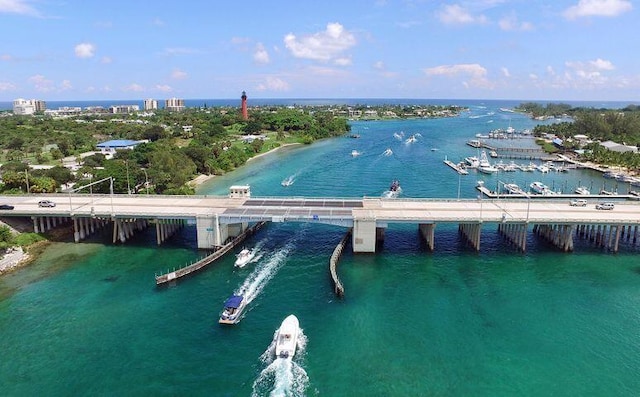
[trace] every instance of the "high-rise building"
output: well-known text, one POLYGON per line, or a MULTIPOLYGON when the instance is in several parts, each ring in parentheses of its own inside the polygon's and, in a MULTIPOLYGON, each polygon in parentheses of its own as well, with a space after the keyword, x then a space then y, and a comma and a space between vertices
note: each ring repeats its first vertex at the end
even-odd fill
POLYGON ((182 99, 175 98, 165 99, 165 109, 169 111, 183 111, 185 108, 184 100, 182 99))
POLYGON ((33 114, 37 112, 44 112, 46 109, 46 102, 42 100, 30 99, 32 100, 27 100, 20 98, 13 101, 13 110, 14 114, 19 115, 28 115, 33 114))
POLYGON ((242 92, 241 101, 242 99, 241 105, 241 109, 242 117, 244 120, 248 120, 247 98, 247 96, 245 91, 242 92))
POLYGON ((153 99, 145 99, 144 102, 144 110, 154 110, 158 109, 158 104, 157 100, 153 99))

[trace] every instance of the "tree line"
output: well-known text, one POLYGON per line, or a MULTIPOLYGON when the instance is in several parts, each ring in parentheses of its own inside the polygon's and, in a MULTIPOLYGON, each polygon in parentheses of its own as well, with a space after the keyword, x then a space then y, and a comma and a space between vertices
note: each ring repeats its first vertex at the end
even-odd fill
MULTIPOLYGON (((252 110, 249 120, 243 120, 236 108, 191 108, 179 113, 160 110, 147 118, 136 115, 81 115, 71 118, 58 119, 44 116, 13 116, 0 118, 0 140, 2 181, 0 191, 5 194, 30 192, 35 193, 55 192, 74 184, 81 186, 112 176, 114 193, 193 194, 195 190, 186 183, 199 174, 222 174, 243 165, 249 158, 287 143, 309 143, 322 138, 343 135, 351 129, 346 120, 325 109, 271 107, 252 110), (99 153, 80 159, 80 154, 95 151, 97 143, 112 139, 148 140, 131 150, 120 150, 110 159, 99 153), (77 159, 82 165, 75 173, 62 165, 65 158, 77 159), (55 165, 47 169, 30 169, 29 164, 55 165), (253 141, 240 138, 254 136, 253 141)), ((110 183, 92 186, 92 192, 110 192, 110 183)))

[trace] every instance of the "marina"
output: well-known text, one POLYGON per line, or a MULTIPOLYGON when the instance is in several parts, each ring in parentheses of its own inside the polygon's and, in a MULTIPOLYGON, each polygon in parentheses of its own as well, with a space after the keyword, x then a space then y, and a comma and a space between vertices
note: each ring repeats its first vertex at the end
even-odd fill
MULTIPOLYGON (((352 132, 362 135, 359 139, 333 139, 266 156, 200 187, 197 208, 211 209, 207 198, 227 196, 230 185, 249 184, 255 197, 267 202, 276 220, 194 275, 155 289, 151 277, 155 271, 200 259, 194 222, 188 222, 158 247, 154 228, 137 231, 127 242, 113 242, 110 228, 80 243, 65 243, 33 265, 7 277, 2 285, 2 365, 0 379, 9 395, 35 395, 43 390, 52 395, 67 395, 70 387, 99 394, 205 394, 270 395, 276 383, 307 385, 299 395, 411 395, 417 389, 432 395, 498 395, 571 394, 632 395, 640 386, 636 370, 640 362, 633 349, 640 341, 636 331, 639 243, 634 241, 634 226, 617 227, 617 222, 635 215, 632 198, 599 195, 599 190, 626 192, 635 186, 586 167, 545 173, 536 170, 479 174, 466 167, 470 177, 453 174, 442 163, 445 154, 455 163, 478 152, 464 143, 480 130, 473 119, 463 117, 444 120, 354 122, 352 132), (359 209, 363 217, 376 211, 395 212, 397 224, 380 217, 384 240, 374 254, 357 254, 352 249, 353 236, 348 238, 334 272, 346 292, 343 299, 337 298, 327 262, 349 227, 327 224, 326 197, 354 197, 373 206, 359 209), (306 351, 302 332, 293 359, 275 359, 274 331, 294 312, 309 341, 306 351), (588 188, 597 197, 574 195, 587 201, 586 206, 570 206, 571 197, 504 196, 503 184, 513 183, 524 189, 537 180, 554 190, 572 194, 579 185, 588 188), (227 299, 243 290, 254 295, 238 325, 222 326, 217 322, 227 299), (234 268, 236 250, 261 244, 265 256, 253 266, 234 268), (397 177, 404 191, 397 199, 376 201, 397 177), (459 201, 459 220, 442 222, 447 203, 459 201), (408 137, 422 130, 424 137, 410 146, 392 136, 400 130, 408 137), (475 188, 480 178, 488 190, 501 192, 494 198, 483 195, 475 188), (615 200, 613 210, 595 210, 596 203, 615 200), (286 175, 300 175, 286 190, 280 184, 286 175), (353 162, 349 154, 355 141, 363 155, 353 162), (286 202, 303 198, 305 203, 288 211, 286 202), (406 348, 408 340, 435 342, 406 348), (552 215, 565 216, 566 225, 554 223, 552 215), (402 351, 402 366, 390 360, 402 351), (176 363, 190 364, 188 372, 177 369, 176 363), (388 147, 394 155, 381 156, 388 147), (97 359, 102 371, 93 370, 97 359), (122 366, 123 355, 131 365, 122 366)), ((500 107, 513 108, 516 104, 473 103, 469 115, 484 115, 500 107)), ((252 201, 234 215, 258 216, 267 210, 252 201)), ((53 208, 37 209, 37 199, 31 198, 33 210, 63 215, 68 197, 53 208)), ((515 129, 531 127, 530 121, 510 112, 515 129)), ((187 198, 174 198, 180 205, 167 206, 165 217, 174 217, 187 198)), ((95 197, 96 210, 110 209, 109 197, 95 197)), ((91 208, 72 197, 75 215, 91 208)), ((152 197, 146 205, 148 211, 162 206, 162 198, 152 197)), ((13 212, 27 205, 18 203, 13 212)), ((529 160, 515 162, 528 166, 529 160)))

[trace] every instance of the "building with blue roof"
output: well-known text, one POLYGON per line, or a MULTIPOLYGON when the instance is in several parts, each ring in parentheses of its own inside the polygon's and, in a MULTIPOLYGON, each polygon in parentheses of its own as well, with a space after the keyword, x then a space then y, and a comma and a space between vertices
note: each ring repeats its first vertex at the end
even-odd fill
POLYGON ((111 140, 100 143, 95 146, 100 150, 100 152, 106 156, 112 156, 116 151, 121 150, 132 150, 138 145, 142 143, 148 143, 148 140, 138 140, 140 141, 132 140, 128 140, 122 139, 120 140, 111 140))

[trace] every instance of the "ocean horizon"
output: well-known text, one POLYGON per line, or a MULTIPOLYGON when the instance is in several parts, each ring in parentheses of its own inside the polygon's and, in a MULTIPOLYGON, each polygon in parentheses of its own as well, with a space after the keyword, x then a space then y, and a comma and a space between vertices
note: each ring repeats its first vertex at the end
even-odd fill
MULTIPOLYGON (((248 106, 317 106, 346 105, 350 106, 363 105, 375 106, 382 105, 455 105, 464 106, 485 103, 489 105, 499 103, 511 108, 525 102, 533 102, 542 104, 555 103, 564 103, 576 107, 619 109, 632 105, 640 103, 640 101, 587 101, 565 100, 534 100, 524 99, 518 100, 480 99, 396 98, 253 98, 249 97, 248 106)), ((59 100, 51 101, 45 100, 47 109, 57 109, 61 107, 79 107, 84 108, 92 106, 100 106, 106 108, 119 105, 137 105, 143 110, 144 99, 131 99, 127 100, 111 99, 107 100, 59 100)), ((225 99, 185 99, 185 107, 189 108, 204 107, 231 107, 240 106, 240 97, 225 99)), ((13 101, 0 101, 0 110, 12 110, 13 101)), ((164 108, 164 99, 157 99, 160 108, 164 108)))

